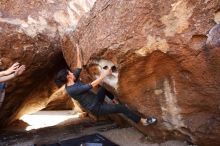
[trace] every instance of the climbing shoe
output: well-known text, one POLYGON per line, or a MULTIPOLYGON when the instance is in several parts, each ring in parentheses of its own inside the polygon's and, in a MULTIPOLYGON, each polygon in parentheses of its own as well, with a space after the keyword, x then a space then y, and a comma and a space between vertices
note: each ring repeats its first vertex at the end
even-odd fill
POLYGON ((143 124, 145 126, 151 125, 156 123, 157 121, 157 119, 153 117, 148 117, 143 124))

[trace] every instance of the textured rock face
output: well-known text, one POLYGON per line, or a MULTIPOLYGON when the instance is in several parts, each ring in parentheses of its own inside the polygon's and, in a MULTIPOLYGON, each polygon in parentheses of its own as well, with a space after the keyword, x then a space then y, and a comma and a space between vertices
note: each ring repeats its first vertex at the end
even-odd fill
POLYGON ((76 30, 72 35, 66 34, 62 42, 63 52, 68 65, 73 68, 75 61, 74 46, 78 42, 83 54, 83 60, 89 74, 95 79, 100 73, 101 67, 107 65, 111 66, 115 65, 117 68, 113 75, 105 80, 106 85, 117 95, 121 101, 128 104, 135 110, 144 115, 154 115, 159 118, 157 125, 148 127, 141 129, 156 139, 164 140, 169 139, 183 139, 191 141, 200 145, 219 145, 220 129, 220 56, 220 35, 219 14, 220 0, 193 1, 187 0, 171 0, 173 1, 159 0, 154 1, 148 0, 134 0, 126 1, 104 0, 98 0, 90 13, 81 19, 76 30))
MULTIPOLYGON (((51 96, 57 89, 51 81, 55 72, 62 66, 66 64, 62 58, 62 54, 60 46, 60 39, 64 33, 73 32, 80 18, 85 12, 88 12, 96 0, 66 0, 68 1, 59 0, 0 0, 0 59, 1 67, 7 67, 14 62, 18 61, 19 62, 26 65, 27 70, 26 70, 24 75, 14 80, 9 82, 6 96, 0 114, 0 127, 9 123, 24 114, 37 111, 46 107, 52 99, 53 103, 49 104, 50 109, 56 107, 59 100, 65 101, 69 99, 62 97, 55 102, 51 96)), ((60 104, 58 107, 60 106, 64 108, 65 105, 60 104)), ((73 105, 70 105, 66 108, 70 108, 73 105)))

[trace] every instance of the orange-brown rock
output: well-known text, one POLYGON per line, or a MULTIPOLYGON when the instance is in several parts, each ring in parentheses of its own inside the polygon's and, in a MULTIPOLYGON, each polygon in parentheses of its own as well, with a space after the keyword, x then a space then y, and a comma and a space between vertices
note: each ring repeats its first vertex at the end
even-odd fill
POLYGON ((96 0, 69 0, 67 1, 59 0, 0 0, 0 59, 1 67, 7 67, 16 61, 26 65, 26 72, 21 76, 8 83, 7 93, 3 105, 0 109, 0 127, 10 123, 24 114, 35 112, 44 108, 49 104, 49 107, 71 108, 71 104, 67 107, 63 104, 59 104, 60 100, 72 102, 67 97, 63 98, 61 97, 55 101, 53 94, 57 89, 53 82, 54 73, 61 67, 65 66, 65 61, 63 60, 60 45, 60 39, 63 35, 65 33, 73 32, 80 18, 84 13, 89 11, 95 1, 96 0), (51 100, 53 103, 49 103, 51 100))
POLYGON ((141 129, 148 135, 158 140, 175 139, 184 139, 200 145, 212 146, 216 146, 220 144, 220 79, 220 18, 220 0, 214 0, 195 1, 185 0, 174 0, 170 1, 164 0, 134 0, 126 1, 104 0, 98 0, 89 15, 83 17, 79 23, 77 29, 72 35, 67 34, 62 39, 63 54, 69 66, 73 68, 75 64, 74 44, 78 43, 83 54, 83 61, 87 70, 94 79, 98 76, 103 67, 107 65, 117 67, 112 76, 105 79, 106 86, 113 92, 118 95, 119 99, 144 116, 153 115, 157 117, 158 121, 157 125, 148 127, 141 129))

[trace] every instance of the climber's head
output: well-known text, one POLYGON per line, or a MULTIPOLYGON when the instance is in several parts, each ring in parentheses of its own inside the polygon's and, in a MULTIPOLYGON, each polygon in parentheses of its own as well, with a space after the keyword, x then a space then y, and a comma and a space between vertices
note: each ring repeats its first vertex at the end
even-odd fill
POLYGON ((57 74, 55 78, 55 82, 59 87, 63 85, 64 84, 65 84, 69 81, 75 81, 76 77, 74 75, 70 70, 66 69, 61 69, 63 70, 60 70, 57 74))

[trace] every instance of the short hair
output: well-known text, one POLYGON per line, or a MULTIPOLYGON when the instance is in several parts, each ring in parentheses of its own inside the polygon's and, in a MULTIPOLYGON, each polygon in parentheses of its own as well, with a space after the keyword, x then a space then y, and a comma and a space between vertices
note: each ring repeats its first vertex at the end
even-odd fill
POLYGON ((61 70, 57 73, 57 74, 55 78, 55 82, 58 87, 60 87, 67 82, 68 69, 63 69, 61 70))

